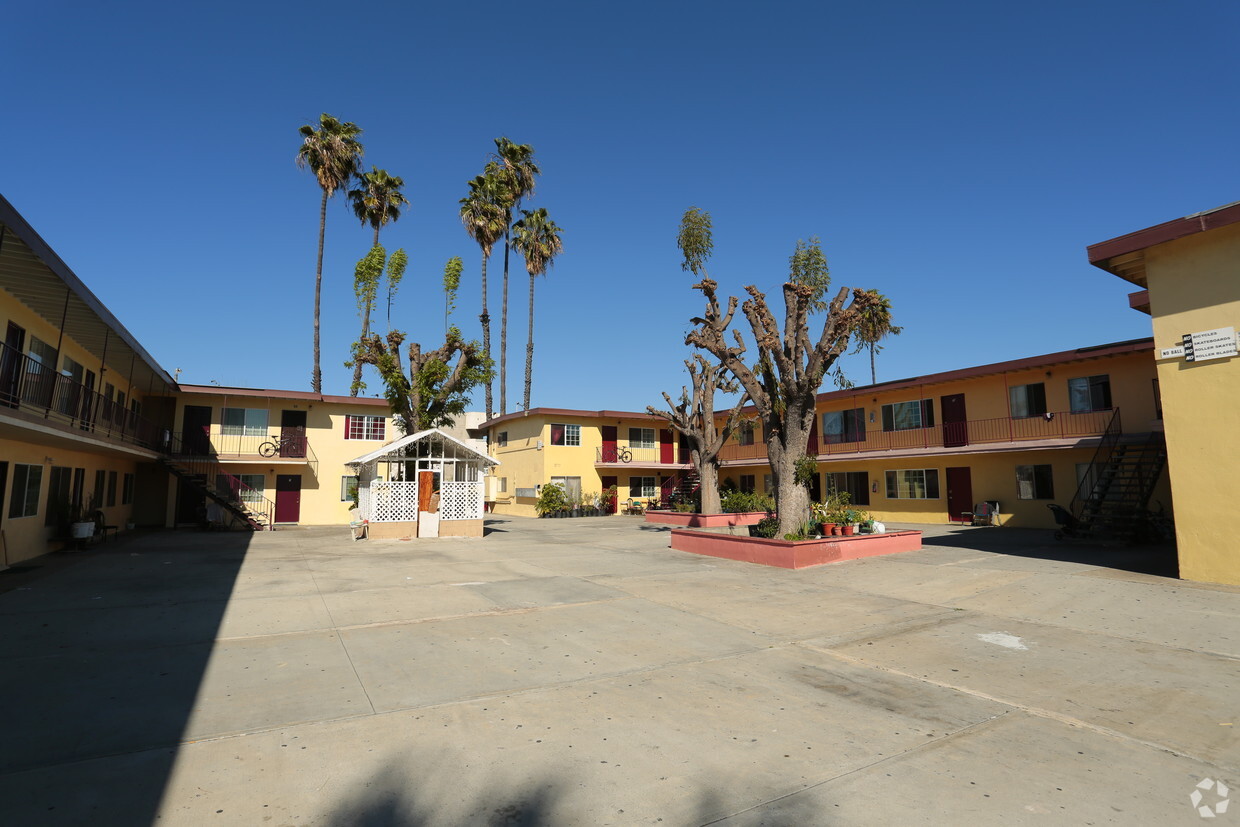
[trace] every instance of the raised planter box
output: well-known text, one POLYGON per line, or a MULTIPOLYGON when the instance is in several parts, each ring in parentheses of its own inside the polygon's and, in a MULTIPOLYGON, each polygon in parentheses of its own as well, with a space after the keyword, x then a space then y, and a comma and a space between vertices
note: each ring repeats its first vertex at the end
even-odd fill
POLYGON ((671 548, 680 551, 777 567, 797 569, 854 559, 918 550, 922 548, 922 535, 920 531, 899 531, 876 534, 830 537, 819 540, 792 541, 731 535, 687 529, 672 529, 671 534, 671 548))
POLYGON ((645 515, 646 521, 650 523, 665 524, 691 528, 718 528, 756 525, 766 516, 765 512, 702 514, 688 512, 660 511, 647 511, 645 515))

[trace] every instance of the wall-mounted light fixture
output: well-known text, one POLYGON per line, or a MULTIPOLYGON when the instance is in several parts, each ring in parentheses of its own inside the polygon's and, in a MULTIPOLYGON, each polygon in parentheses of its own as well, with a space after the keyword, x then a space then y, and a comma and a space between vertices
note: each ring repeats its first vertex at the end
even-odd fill
POLYGON ((869 422, 874 424, 875 420, 875 413, 876 412, 872 411, 869 414, 869 422))
POLYGON ((876 479, 872 484, 872 493, 877 493, 878 489, 878 483, 876 479))

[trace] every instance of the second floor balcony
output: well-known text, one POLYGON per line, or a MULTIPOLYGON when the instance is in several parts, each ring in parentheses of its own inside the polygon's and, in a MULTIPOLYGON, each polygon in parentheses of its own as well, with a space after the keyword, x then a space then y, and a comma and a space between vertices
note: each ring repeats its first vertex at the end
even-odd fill
POLYGON ((29 355, 4 344, 0 344, 0 408, 21 412, 29 419, 40 419, 86 436, 133 445, 152 450, 164 450, 167 446, 169 431, 122 404, 29 355))
POLYGON ((174 443, 171 451, 174 455, 188 457, 209 456, 220 462, 286 464, 309 465, 313 471, 317 471, 318 461, 304 429, 284 429, 276 433, 243 428, 234 429, 216 425, 185 431, 174 443))
POLYGON ((641 445, 620 443, 615 445, 606 445, 596 449, 596 465, 680 466, 689 463, 688 454, 675 443, 669 444, 641 445))
MULTIPOLYGON (((863 430, 853 434, 812 435, 808 453, 821 458, 887 452, 919 453, 932 450, 976 450, 971 446, 985 446, 994 450, 1005 450, 1009 446, 1030 447, 1035 443, 1068 445, 1084 439, 1100 437, 1109 431, 1120 429, 1119 408, 1084 412, 1056 412, 1030 417, 1007 417, 944 423, 924 428, 896 430, 863 430)), ((719 454, 724 462, 742 462, 767 459, 767 448, 758 434, 750 445, 730 441, 719 454)))

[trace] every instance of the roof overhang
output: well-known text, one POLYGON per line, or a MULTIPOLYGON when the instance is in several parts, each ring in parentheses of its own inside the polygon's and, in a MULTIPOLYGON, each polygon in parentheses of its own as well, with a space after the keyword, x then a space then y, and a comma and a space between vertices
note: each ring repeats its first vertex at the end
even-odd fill
POLYGON ((1176 219, 1086 247, 1089 263, 1143 288, 1147 287, 1145 269, 1145 251, 1153 246, 1240 222, 1240 201, 1217 208, 1176 219))
POLYGON ((499 461, 465 443, 440 429, 429 429, 408 435, 349 461, 343 464, 355 467, 389 458, 394 459, 406 459, 403 452, 406 447, 432 435, 436 435, 446 441, 452 443, 460 449, 484 464, 493 466, 500 465, 499 461))
POLYGON ((176 388, 174 380, 140 344, 4 197, 0 195, 0 286, 34 311, 56 329, 62 331, 92 353, 100 356, 109 370, 128 378, 133 387, 157 394, 169 393, 176 388))

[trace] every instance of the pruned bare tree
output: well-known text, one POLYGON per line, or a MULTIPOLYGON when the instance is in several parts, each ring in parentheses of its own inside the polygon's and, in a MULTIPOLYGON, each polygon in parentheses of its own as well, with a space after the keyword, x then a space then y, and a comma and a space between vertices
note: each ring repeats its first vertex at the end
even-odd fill
POLYGON ((700 511, 704 514, 720 513, 721 505, 718 484, 719 454, 739 423, 742 409, 748 402, 748 393, 743 393, 731 410, 725 416, 721 426, 717 425, 714 407, 714 395, 717 390, 732 394, 740 388, 734 380, 730 380, 722 363, 712 363, 700 354, 694 354, 693 358, 685 360, 692 390, 687 386, 683 386, 679 403, 674 403, 667 391, 662 394, 667 406, 666 411, 647 406, 647 413, 667 419, 672 429, 687 437, 690 450, 690 461, 699 478, 700 494, 700 511))
POLYGON ((478 342, 464 340, 456 326, 451 326, 443 346, 425 352, 417 342, 409 344, 406 354, 408 369, 402 364, 401 351, 406 334, 401 331, 390 331, 385 339, 376 334, 363 340, 359 357, 362 362, 374 365, 385 382, 387 399, 402 431, 407 434, 443 425, 452 425, 456 416, 464 412, 473 388, 488 381, 492 374, 491 360, 487 358, 478 342))
POLYGON ((858 289, 841 288, 827 305, 822 331, 816 342, 810 338, 807 320, 817 296, 822 296, 825 286, 787 281, 782 288, 785 307, 782 330, 764 295, 753 284, 745 288, 749 296, 740 307, 749 324, 757 353, 756 363, 749 365, 742 358, 749 350, 739 330, 734 330, 731 344, 724 333, 737 308, 738 298, 728 297, 726 313, 721 309, 714 280, 704 279, 697 285, 708 301, 705 316, 691 319, 696 327, 686 336, 685 342, 710 354, 737 380, 751 400, 761 421, 776 493, 780 535, 798 532, 809 516, 808 488, 796 481, 796 463, 805 456, 815 416, 816 395, 824 378, 844 352, 878 294, 858 289))

